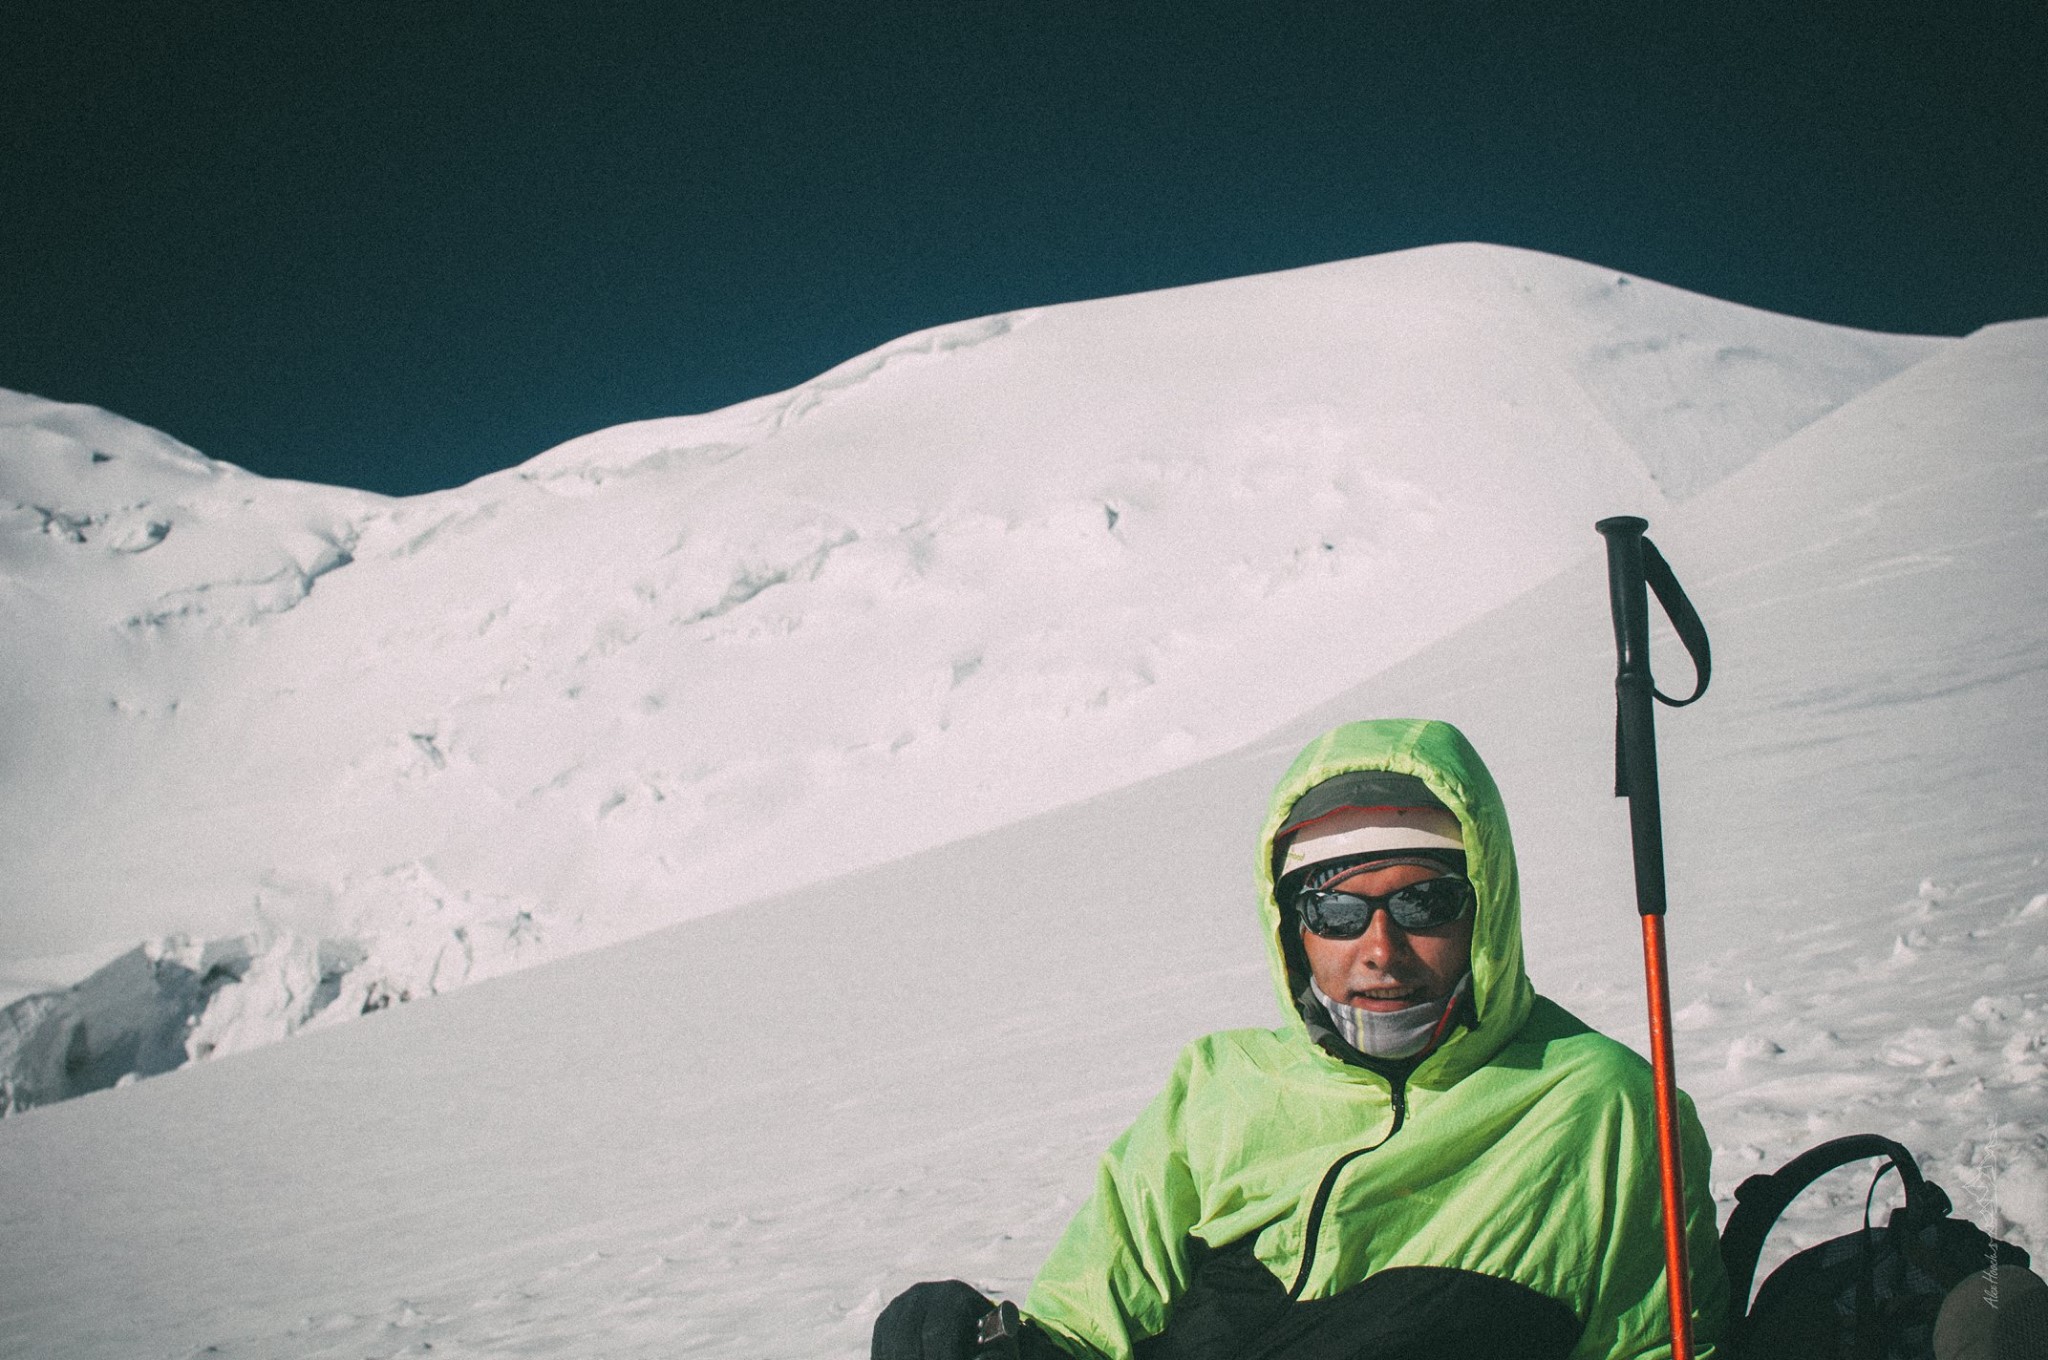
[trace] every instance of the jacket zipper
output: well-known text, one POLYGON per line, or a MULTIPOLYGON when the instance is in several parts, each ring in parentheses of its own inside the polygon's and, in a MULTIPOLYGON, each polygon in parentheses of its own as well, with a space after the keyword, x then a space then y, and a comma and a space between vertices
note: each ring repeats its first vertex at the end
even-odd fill
POLYGON ((1376 1143, 1347 1153, 1332 1164, 1323 1177, 1313 1201, 1307 1226, 1303 1258, 1287 1297, 1290 1303, 1298 1300, 1310 1277, 1316 1256, 1320 1227, 1339 1175, 1354 1160, 1385 1145, 1403 1126, 1406 1108, 1405 1095, 1406 1073, 1391 1080, 1393 1122, 1386 1135, 1376 1143))

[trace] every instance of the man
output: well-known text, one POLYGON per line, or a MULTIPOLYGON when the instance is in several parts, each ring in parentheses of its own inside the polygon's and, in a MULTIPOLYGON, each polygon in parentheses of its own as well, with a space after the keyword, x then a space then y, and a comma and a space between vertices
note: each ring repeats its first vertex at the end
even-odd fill
MULTIPOLYGON (((979 1354, 1150 1360, 1460 1360, 1669 1356, 1652 1077, 1644 1060, 1535 994, 1524 971, 1517 875, 1506 815, 1490 775, 1460 732, 1441 722, 1393 720, 1347 724, 1309 745, 1279 784, 1261 841, 1261 907, 1285 1025, 1210 1035, 1184 1049, 1166 1088, 1104 1155, 1094 1189, 1035 1280, 1019 1320, 959 1281, 914 1286, 877 1319, 875 1360, 950 1360, 979 1354)), ((1689 1102, 1681 1102, 1697 1356, 1712 1357, 1728 1304, 1708 1183, 1708 1147, 1689 1102)))

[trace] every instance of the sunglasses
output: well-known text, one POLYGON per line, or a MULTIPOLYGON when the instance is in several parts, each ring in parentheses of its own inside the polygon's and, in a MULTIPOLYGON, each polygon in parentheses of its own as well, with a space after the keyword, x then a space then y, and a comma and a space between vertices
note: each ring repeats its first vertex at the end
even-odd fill
POLYGON ((1330 889, 1309 889, 1298 894, 1294 902, 1303 927, 1318 936, 1331 939, 1353 939, 1365 934, 1375 910, 1385 910, 1394 924, 1405 930, 1426 930, 1447 926, 1466 916, 1477 901, 1471 883, 1466 878, 1445 876, 1416 882, 1383 895, 1362 895, 1330 889))

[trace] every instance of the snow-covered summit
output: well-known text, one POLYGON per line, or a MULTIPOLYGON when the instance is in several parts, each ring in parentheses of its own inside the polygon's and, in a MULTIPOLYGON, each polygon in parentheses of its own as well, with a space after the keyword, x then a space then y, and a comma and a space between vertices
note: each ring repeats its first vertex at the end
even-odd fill
POLYGON ((0 797, 11 900, 0 920, 0 970, 19 992, 66 982, 149 939, 165 995, 191 999, 189 1051, 222 1053, 996 827, 1228 749, 1529 589, 1580 556, 1591 517, 1679 502, 1944 345, 1781 318, 1549 256, 1463 244, 962 323, 906 337, 790 391, 717 412, 602 430, 462 488, 403 500, 255 478, 104 413, 11 395, 0 409, 0 608, 15 647, 1 663, 12 732, 0 797))
MULTIPOLYGON (((1233 750, 977 835, 249 1054, 0 1120, 0 1356, 521 1354, 543 1356, 861 1357, 881 1305, 911 1280, 956 1277, 1016 1298, 1091 1184, 1100 1151, 1157 1089, 1178 1048, 1201 1031, 1276 1019, 1253 893, 1254 842, 1270 788, 1302 739, 1337 719, 1421 712, 1456 720, 1487 756, 1514 821, 1533 981, 1592 1023, 1640 1044, 1642 1003, 1625 806, 1612 797, 1613 650, 1594 516, 1568 526, 1582 555, 1542 583, 1233 750)), ((1653 507, 1652 526, 1714 638, 1715 684, 1701 705, 1660 718, 1678 1072, 1713 1144, 1712 1190, 1725 1217, 1741 1179, 1838 1133, 1884 1132, 1906 1143, 1969 1219, 2042 1257, 2048 1228, 2048 868, 2037 786, 2048 751, 2048 321, 1986 327, 1869 389, 1681 503, 1653 507)), ((1771 1240, 1770 1255, 1854 1229, 1872 1185, 1869 1165, 1836 1173, 1803 1195, 1771 1240)), ((187 949, 132 957, 207 970, 234 957, 187 949)), ((1684 685, 1683 658, 1661 636, 1652 645, 1667 689, 1684 685)), ((1360 613, 1355 602, 1315 626, 1336 638, 1360 613)), ((1891 1176, 1875 1187, 1874 1221, 1897 1199, 1891 1176)))

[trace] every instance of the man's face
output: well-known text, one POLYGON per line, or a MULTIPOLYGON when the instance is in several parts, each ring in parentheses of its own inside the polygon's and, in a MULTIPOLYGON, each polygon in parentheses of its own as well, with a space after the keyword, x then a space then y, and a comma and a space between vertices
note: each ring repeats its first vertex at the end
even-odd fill
MULTIPOLYGON (((1385 910, 1375 911, 1365 934, 1353 939, 1327 939, 1303 929, 1302 942, 1317 985, 1332 999, 1367 1011, 1392 1011, 1448 996, 1469 968, 1474 914, 1441 928, 1408 931, 1395 924, 1385 910)), ((1376 897, 1440 875, 1442 870, 1419 864, 1364 866, 1324 886, 1331 889, 1376 897)))

